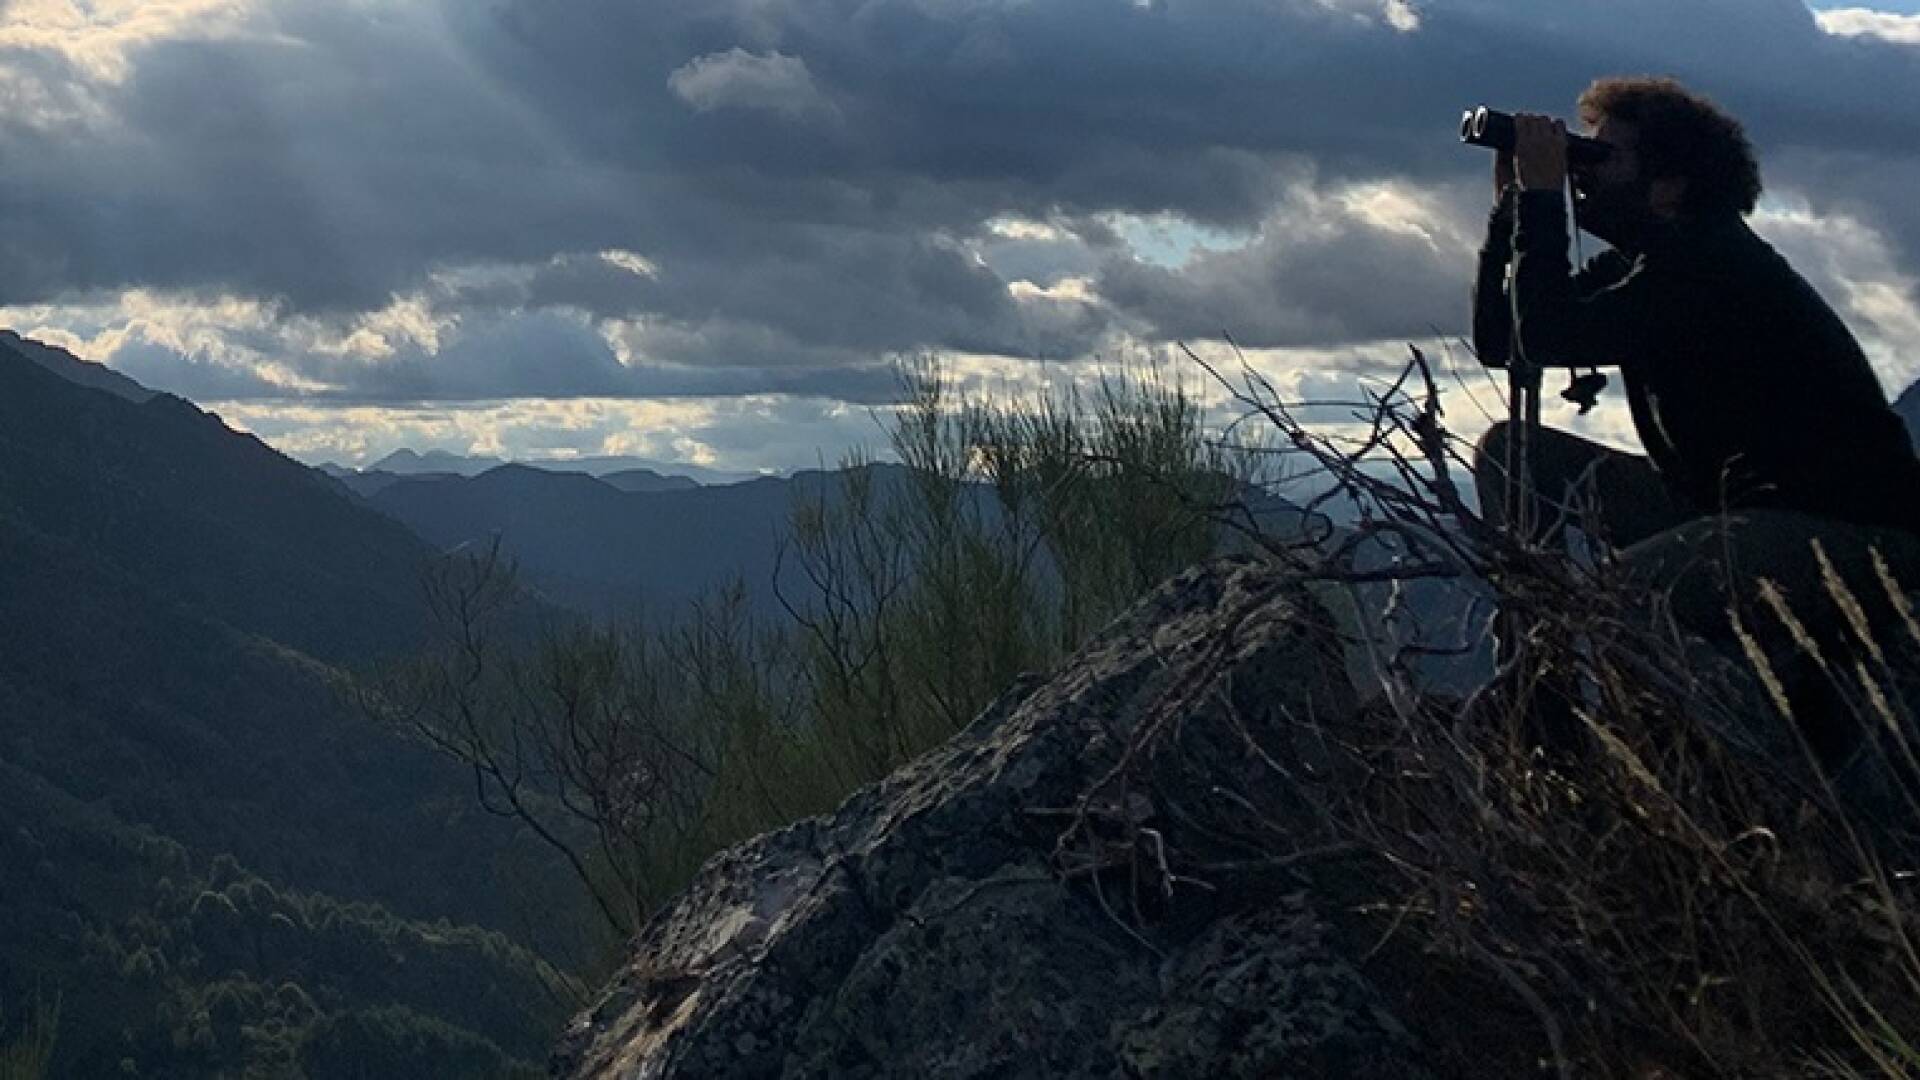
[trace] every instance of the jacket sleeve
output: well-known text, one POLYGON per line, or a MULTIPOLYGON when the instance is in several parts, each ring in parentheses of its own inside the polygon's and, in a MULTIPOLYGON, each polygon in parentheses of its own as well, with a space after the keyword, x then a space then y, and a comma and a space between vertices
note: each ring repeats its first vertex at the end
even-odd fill
POLYGON ((1478 256, 1478 267, 1472 294, 1472 339, 1476 357, 1487 367, 1504 367, 1508 364, 1512 327, 1512 315, 1507 276, 1511 260, 1517 188, 1509 184, 1489 217, 1487 236, 1478 256))
POLYGON ((1567 255, 1568 227, 1565 202, 1558 192, 1524 192, 1518 198, 1510 295, 1513 328, 1523 355, 1538 367, 1579 367, 1616 365, 1637 353, 1653 314, 1651 305, 1658 293, 1643 264, 1612 251, 1596 257, 1577 275, 1572 273, 1567 255))
MULTIPOLYGON (((1481 250, 1473 294, 1473 343, 1476 356, 1486 367, 1505 368, 1510 360, 1516 300, 1523 290, 1516 289, 1524 266, 1529 300, 1542 291, 1562 291, 1568 302, 1593 303, 1634 273, 1633 263, 1613 250, 1594 257, 1576 274, 1570 276, 1566 250, 1568 238, 1564 201, 1553 193, 1522 194, 1510 186, 1490 216, 1487 240, 1481 250), (1515 265, 1516 242, 1522 251, 1521 265, 1515 265)), ((1595 360, 1556 354, 1552 343, 1543 348, 1536 343, 1534 360, 1542 366, 1604 366, 1617 363, 1622 353, 1612 352, 1609 359, 1595 360)), ((1533 312, 1537 323, 1544 310, 1533 312)))

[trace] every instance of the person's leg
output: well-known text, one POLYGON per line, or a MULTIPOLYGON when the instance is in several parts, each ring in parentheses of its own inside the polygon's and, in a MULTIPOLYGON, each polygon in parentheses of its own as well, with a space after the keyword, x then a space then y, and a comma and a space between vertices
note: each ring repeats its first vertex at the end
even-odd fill
MULTIPOLYGON (((1686 520, 1647 460, 1556 429, 1536 428, 1530 449, 1532 489, 1537 493, 1532 512, 1537 541, 1552 546, 1567 542, 1561 526, 1574 525, 1590 539, 1618 546, 1633 542, 1686 520)), ((1558 668, 1534 686, 1525 705, 1527 735, 1549 757, 1574 759, 1589 751, 1583 726, 1574 708, 1583 691, 1577 680, 1565 677, 1566 668, 1558 668)), ((1508 526, 1507 466, 1513 425, 1496 423, 1476 446, 1474 474, 1483 518, 1500 529, 1508 526)), ((1493 629, 1497 657, 1504 658, 1503 636, 1511 630, 1496 620, 1493 629)), ((1510 640, 1524 640, 1524 630, 1510 640)))
POLYGON ((1874 567, 1876 550, 1908 593, 1920 591, 1920 538, 1901 530, 1870 528, 1792 511, 1750 510, 1696 519, 1635 544, 1621 554, 1631 581, 1647 591, 1651 606, 1662 606, 1682 628, 1738 655, 1733 614, 1777 664, 1803 731, 1824 760, 1837 764, 1857 740, 1857 726, 1833 696, 1831 684, 1760 595, 1762 579, 1777 585, 1793 615, 1829 662, 1848 664, 1865 648, 1840 602, 1833 595, 1814 547, 1817 541, 1838 578, 1857 603, 1871 635, 1887 650, 1908 634, 1874 567))
MULTIPOLYGON (((1533 490, 1539 495, 1534 518, 1543 528, 1563 518, 1617 547, 1626 547, 1686 521, 1692 515, 1672 497, 1648 460, 1554 428, 1536 428, 1530 449, 1533 490), (1589 502, 1599 510, 1597 522, 1580 512, 1589 502)), ((1507 515, 1507 458, 1513 426, 1505 421, 1494 424, 1476 446, 1474 472, 1483 517, 1495 526, 1505 527, 1507 515)))

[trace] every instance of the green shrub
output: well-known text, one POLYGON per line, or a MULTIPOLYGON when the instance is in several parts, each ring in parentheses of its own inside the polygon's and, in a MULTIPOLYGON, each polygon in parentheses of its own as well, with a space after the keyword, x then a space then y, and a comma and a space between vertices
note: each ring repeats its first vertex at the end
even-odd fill
POLYGON ((382 1080, 393 1077, 438 1077, 454 1080, 536 1080, 546 1074, 533 1063, 508 1059, 493 1042, 397 1006, 352 1011, 326 1020, 302 1046, 299 1063, 302 1073, 313 1080, 382 1080))
POLYGON ((4 1011, 0 1011, 0 1080, 39 1080, 47 1075, 48 1065, 52 1058, 60 1023, 61 1004, 58 998, 48 1002, 36 997, 21 1019, 19 1028, 9 1036, 10 1025, 4 1011))
POLYGON ((892 466, 858 454, 794 503, 779 562, 783 620, 754 619, 737 584, 645 626, 558 628, 535 650, 510 648, 501 624, 513 594, 511 568, 498 549, 455 557, 436 571, 428 589, 444 635, 437 651, 366 693, 367 706, 472 767, 487 808, 520 817, 567 858, 603 917, 609 962, 638 923, 718 849, 825 809, 960 729, 1023 671, 1045 670, 1156 583, 1226 544, 1216 511, 1248 490, 1252 458, 1220 451, 1204 430, 1201 406, 1182 384, 1145 365, 1111 371, 1096 387, 1007 402, 960 397, 937 361, 902 367, 904 403, 892 420, 892 466))

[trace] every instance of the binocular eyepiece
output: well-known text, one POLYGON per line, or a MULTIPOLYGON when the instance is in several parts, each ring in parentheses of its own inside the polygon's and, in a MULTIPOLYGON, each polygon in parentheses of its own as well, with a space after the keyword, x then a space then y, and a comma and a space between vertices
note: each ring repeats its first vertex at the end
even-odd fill
MULTIPOLYGON (((1494 110, 1483 105, 1462 114, 1461 137, 1464 144, 1510 152, 1515 148, 1516 132, 1514 118, 1511 114, 1494 110)), ((1596 165, 1607 157, 1611 149, 1608 144, 1589 137, 1569 132, 1567 136, 1569 162, 1576 165, 1596 165)))

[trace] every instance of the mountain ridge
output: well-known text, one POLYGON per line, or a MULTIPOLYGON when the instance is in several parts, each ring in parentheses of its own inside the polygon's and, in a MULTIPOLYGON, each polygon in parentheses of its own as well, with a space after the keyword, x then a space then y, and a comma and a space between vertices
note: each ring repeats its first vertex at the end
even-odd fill
MULTIPOLYGON (((747 587, 749 601, 758 612, 771 615, 780 609, 772 593, 779 538, 797 494, 820 494, 831 474, 809 471, 787 478, 759 478, 735 484, 627 491, 605 480, 580 473, 556 473, 528 464, 506 464, 473 477, 450 476, 402 478, 367 495, 367 505, 390 515, 442 550, 502 537, 528 583, 553 602, 600 617, 624 617, 638 610, 666 611, 738 579, 747 587)), ((900 466, 873 466, 892 478, 900 466)))
POLYGON ((578 473, 604 478, 610 474, 639 471, 655 474, 669 481, 680 479, 697 486, 717 486, 757 479, 763 474, 739 471, 718 470, 687 463, 667 462, 633 456, 607 455, 509 460, 489 455, 462 455, 435 449, 421 452, 403 446, 357 471, 331 461, 320 466, 333 472, 358 471, 364 474, 385 473, 402 476, 429 474, 448 474, 471 478, 505 465, 518 465, 542 469, 549 472, 578 473))
POLYGON ((479 1074, 500 1075, 539 1058, 552 1001, 531 1000, 519 1021, 481 1020, 436 986, 529 984, 526 955, 491 943, 524 918, 497 875, 561 878, 521 833, 472 805, 470 778, 442 758, 380 726, 340 695, 346 671, 409 654, 431 629, 419 577, 434 550, 399 524, 349 497, 337 484, 173 395, 128 396, 125 386, 68 366, 56 349, 37 356, 0 341, 0 562, 0 803, 9 915, 0 921, 0 999, 16 1004, 43 990, 63 1002, 52 1077, 107 1075, 129 1060, 145 1075, 231 1075, 334 1047, 399 1047, 408 1039, 469 1047, 479 1074), (436 921, 464 946, 439 953, 427 943, 436 921), (288 1012, 281 985, 320 1005, 288 1012), (478 937, 443 921, 491 927, 478 937))
POLYGON ((129 377, 102 364, 86 361, 66 350, 23 337, 13 330, 0 329, 0 344, 49 371, 79 385, 103 391, 137 404, 143 404, 160 393, 146 387, 129 377))
POLYGON ((8 350, 0 350, 0 392, 0 446, 11 463, 0 462, 0 499, 50 533, 86 547, 187 602, 201 604, 237 627, 260 632, 326 659, 368 658, 398 650, 418 638, 400 629, 423 626, 424 606, 417 598, 417 569, 432 552, 402 527, 338 497, 317 475, 248 434, 236 432, 183 399, 158 393, 141 404, 61 378, 8 350), (293 571, 264 588, 275 567, 293 571))

